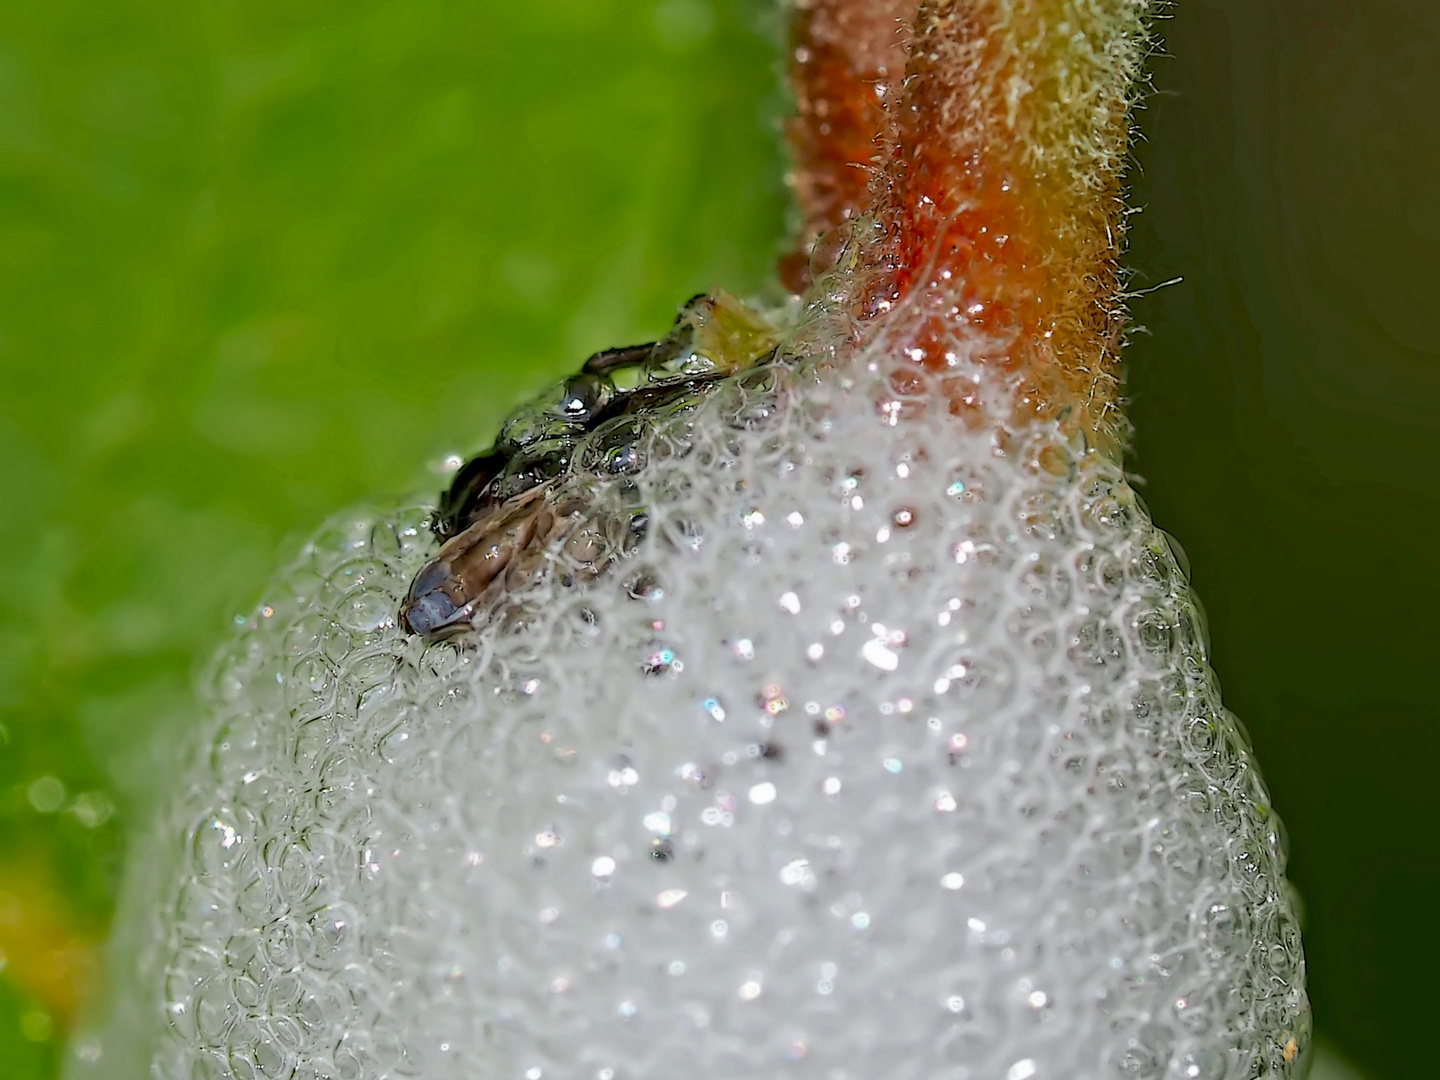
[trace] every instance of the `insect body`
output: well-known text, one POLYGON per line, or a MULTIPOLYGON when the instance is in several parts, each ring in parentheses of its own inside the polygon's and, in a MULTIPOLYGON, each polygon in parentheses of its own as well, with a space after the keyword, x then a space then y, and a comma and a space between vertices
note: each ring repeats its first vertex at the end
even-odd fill
POLYGON ((465 463, 441 498, 432 526, 443 546, 413 579, 399 614, 406 631, 433 640, 465 631, 508 593, 538 578, 559 557, 580 574, 596 574, 635 545, 646 527, 643 507, 621 517, 596 512, 582 478, 623 482, 644 468, 659 421, 689 409, 731 375, 774 360, 778 335, 769 321, 727 293, 693 298, 682 310, 671 334, 661 341, 607 350, 591 356, 577 374, 514 411, 503 423, 495 446, 465 463))

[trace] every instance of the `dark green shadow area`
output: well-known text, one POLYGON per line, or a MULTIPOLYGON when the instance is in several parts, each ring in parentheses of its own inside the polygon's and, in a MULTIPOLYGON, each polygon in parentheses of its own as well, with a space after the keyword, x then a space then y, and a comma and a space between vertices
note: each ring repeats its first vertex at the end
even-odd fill
POLYGON ((1128 354, 1136 469, 1157 522, 1182 540, 1210 618, 1214 657, 1228 703, 1247 723, 1291 841, 1290 873, 1304 900, 1309 983, 1319 1029, 1375 1078, 1432 1076, 1436 956, 1433 911, 1440 876, 1433 799, 1440 735, 1435 673, 1440 670, 1440 472, 1436 444, 1440 431, 1440 216, 1434 187, 1440 164, 1440 8, 1426 0, 1269 0, 1184 0, 1161 27, 1168 54, 1153 63, 1157 91, 1142 114, 1130 258, 1137 290, 1181 274, 1186 281, 1137 299, 1132 312, 1150 333, 1135 337, 1128 354))

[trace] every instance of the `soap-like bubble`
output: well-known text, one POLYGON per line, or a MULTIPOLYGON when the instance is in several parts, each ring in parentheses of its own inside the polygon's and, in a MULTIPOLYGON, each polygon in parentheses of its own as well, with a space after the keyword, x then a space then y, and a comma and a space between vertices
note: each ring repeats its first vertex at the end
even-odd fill
POLYGON ((564 574, 565 536, 552 540, 553 567, 480 616, 477 631, 432 643, 406 634, 395 617, 415 573, 435 551, 424 506, 338 518, 304 549, 216 664, 185 782, 144 873, 157 902, 130 915, 137 959, 116 990, 124 1015, 71 1074, 115 1076, 129 1044, 161 1078, 711 1078, 1298 1077, 1310 1036, 1298 927, 1284 880, 1284 839, 1239 724, 1222 706, 1186 574, 1117 466, 1047 420, 1010 418, 1004 375, 978 361, 958 371, 994 419, 978 426, 896 391, 898 358, 865 354, 820 376, 802 361, 778 360, 733 377, 673 415, 600 427, 574 454, 591 502, 577 521, 645 519, 605 574, 564 574))

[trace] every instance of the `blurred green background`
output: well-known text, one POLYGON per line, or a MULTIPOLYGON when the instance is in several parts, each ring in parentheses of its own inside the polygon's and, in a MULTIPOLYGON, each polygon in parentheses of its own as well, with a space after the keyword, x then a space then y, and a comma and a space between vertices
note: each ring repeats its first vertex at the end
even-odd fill
MULTIPOLYGON (((596 348, 656 335, 686 296, 719 283, 744 294, 765 289, 785 223, 776 20, 763 0, 550 0, 540 3, 2 0, 0 7, 0 771, 0 1078, 52 1077, 70 1002, 41 976, 46 948, 83 956, 109 918, 126 829, 165 786, 157 744, 187 721, 192 674, 277 565, 326 514, 352 502, 438 488, 437 462, 481 447, 512 403, 596 348)), ((1136 299, 1136 317, 1150 329, 1129 350, 1138 471, 1157 519, 1184 541, 1211 618, 1216 660, 1230 703, 1246 718, 1292 838, 1292 873, 1304 896, 1313 999, 1321 1030, 1375 1080, 1428 1074, 1434 938, 1426 917, 1439 881, 1428 786, 1436 754, 1436 618, 1440 608, 1437 313, 1438 20, 1429 0, 1186 0, 1165 23, 1137 161, 1132 260, 1138 289, 1182 273, 1185 282, 1136 299)))

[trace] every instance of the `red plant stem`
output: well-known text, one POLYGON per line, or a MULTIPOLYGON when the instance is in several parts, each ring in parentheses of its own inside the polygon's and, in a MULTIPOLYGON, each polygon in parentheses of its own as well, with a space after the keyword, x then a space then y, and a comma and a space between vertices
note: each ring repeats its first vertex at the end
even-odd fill
POLYGON ((909 32, 909 60, 898 96, 889 82, 876 116, 873 87, 863 76, 877 25, 892 26, 897 4, 837 1, 803 12, 797 25, 805 41, 821 40, 818 25, 850 27, 851 49, 832 43, 824 66, 802 71, 796 97, 811 104, 792 130, 798 161, 807 165, 796 191, 812 229, 869 214, 881 227, 880 241, 861 240, 872 274, 859 314, 873 320, 903 310, 920 320, 905 325, 906 355, 940 386, 960 351, 1014 375, 1017 407, 1076 426, 1097 448, 1116 448, 1122 430, 1116 401, 1118 349, 1124 318, 1118 266, 1124 219, 1120 185, 1128 138, 1128 112, 1145 45, 1145 0, 923 0, 909 32), (855 159, 865 131, 885 148, 864 198, 842 180, 838 164, 855 159), (845 122, 825 129, 815 122, 816 100, 845 122), (872 19, 869 35, 855 29, 872 19))
POLYGON ((908 56, 909 35, 919 0, 800 0, 793 25, 790 76, 796 100, 796 114, 787 128, 795 163, 792 181, 804 218, 795 249, 781 263, 782 281, 796 293, 809 286, 808 252, 817 239, 857 217, 868 207, 879 161, 891 136, 893 109, 886 108, 898 98, 908 56))

